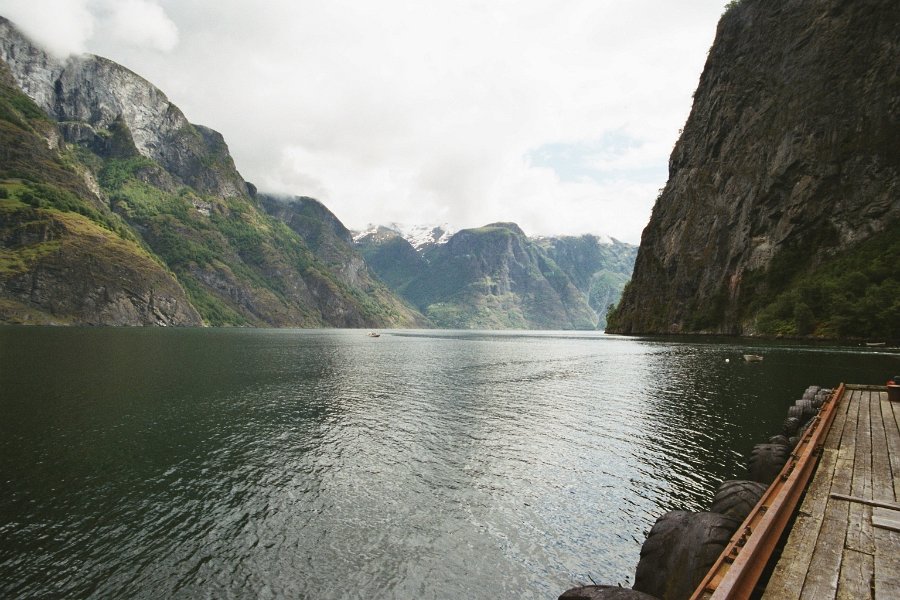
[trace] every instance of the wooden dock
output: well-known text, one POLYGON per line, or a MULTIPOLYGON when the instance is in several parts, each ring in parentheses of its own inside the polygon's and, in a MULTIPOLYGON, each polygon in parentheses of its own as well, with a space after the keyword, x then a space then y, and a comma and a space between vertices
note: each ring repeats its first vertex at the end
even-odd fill
POLYGON ((892 600, 900 598, 900 403, 889 402, 885 388, 847 385, 835 408, 836 414, 827 434, 819 463, 792 528, 786 545, 762 596, 764 600, 807 598, 822 600, 834 598, 861 599, 870 598, 892 600))

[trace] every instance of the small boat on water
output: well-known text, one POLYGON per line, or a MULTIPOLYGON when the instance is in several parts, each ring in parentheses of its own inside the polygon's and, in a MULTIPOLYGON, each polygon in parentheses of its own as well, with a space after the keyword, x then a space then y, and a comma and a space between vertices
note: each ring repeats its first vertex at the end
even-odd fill
POLYGON ((886 345, 886 343, 884 342, 867 342, 864 344, 868 347, 882 347, 886 345))
POLYGON ((375 338, 380 337, 380 334, 376 332, 372 331, 372 332, 367 333, 368 337, 371 337, 375 338))
POLYGON ((759 355, 750 354, 746 354, 742 356, 746 362, 760 362, 763 360, 763 356, 759 355))

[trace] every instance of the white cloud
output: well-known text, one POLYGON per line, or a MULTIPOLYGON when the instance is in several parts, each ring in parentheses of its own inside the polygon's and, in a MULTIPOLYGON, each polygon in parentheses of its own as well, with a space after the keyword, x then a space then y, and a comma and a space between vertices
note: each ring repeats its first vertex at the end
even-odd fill
MULTIPOLYGON (((128 47, 154 51, 171 51, 178 42, 178 28, 160 5, 152 0, 0 0, 0 14, 17 24, 26 34, 48 50, 61 57, 93 50, 98 44, 110 47, 128 47)), ((126 65, 135 69, 139 69, 139 65, 126 65)))
POLYGON ((178 43, 178 29, 160 6, 148 0, 113 0, 105 3, 106 12, 101 20, 102 27, 116 42, 127 45, 149 48, 164 51, 171 51, 178 43))
POLYGON ((101 1, 72 0, 73 5, 88 6, 96 18, 94 35, 80 34, 90 50, 118 61, 157 84, 193 120, 222 131, 242 174, 264 190, 318 196, 350 227, 373 222, 448 222, 458 228, 499 220, 517 221, 529 233, 600 232, 637 243, 659 188, 664 185, 668 155, 687 116, 694 90, 723 7, 723 0, 694 0, 690 2, 583 0, 509 0, 444 2, 329 0, 273 0, 250 7, 240 0, 164 0, 134 3, 160 7, 160 20, 147 19, 145 38, 135 31, 128 40, 99 32, 109 29, 109 9, 101 1), (550 144, 592 147, 612 135, 633 139, 634 145, 575 158, 604 176, 572 179, 528 158, 550 144))
POLYGON ((78 0, 0 0, 0 14, 17 24, 27 35, 52 53, 62 58, 74 53, 85 52, 87 41, 94 32, 94 17, 88 9, 86 1, 78 0))

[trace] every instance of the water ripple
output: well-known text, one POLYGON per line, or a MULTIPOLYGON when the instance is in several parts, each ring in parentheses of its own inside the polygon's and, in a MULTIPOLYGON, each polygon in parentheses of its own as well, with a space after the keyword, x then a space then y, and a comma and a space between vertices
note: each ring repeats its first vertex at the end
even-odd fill
POLYGON ((748 448, 778 429, 786 406, 809 383, 833 385, 835 376, 863 382, 894 357, 771 346, 761 366, 724 362, 746 350, 742 346, 612 338, 594 333, 388 332, 376 341, 359 332, 82 330, 0 329, 0 411, 0 480, 7 491, 0 500, 0 596, 135 597, 495 598, 550 598, 577 582, 629 583, 643 538, 657 516, 668 509, 704 509, 719 481, 740 476, 748 448))

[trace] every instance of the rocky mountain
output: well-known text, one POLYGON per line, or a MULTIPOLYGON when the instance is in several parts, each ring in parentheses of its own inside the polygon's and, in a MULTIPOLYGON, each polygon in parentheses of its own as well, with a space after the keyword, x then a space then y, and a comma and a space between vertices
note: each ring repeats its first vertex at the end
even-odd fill
POLYGON ((806 335, 822 337, 900 337, 900 143, 900 8, 891 0, 851 2, 844 0, 744 0, 731 3, 722 18, 695 94, 693 108, 669 161, 669 178, 643 234, 633 279, 612 319, 610 330, 623 333, 703 332, 733 334, 806 335))
POLYGON ((424 318, 371 275, 344 227, 324 206, 310 199, 280 199, 260 194, 239 176, 221 134, 193 123, 152 84, 113 61, 89 55, 57 60, 32 43, 8 21, 0 18, 0 255, 0 322, 160 325, 334 326, 358 327, 423 325, 424 318))
POLYGON ((438 327, 479 328, 594 329, 598 323, 598 314, 604 315, 610 301, 615 301, 630 273, 636 249, 626 244, 604 244, 595 236, 529 239, 517 225, 510 223, 496 223, 480 228, 459 231, 442 244, 425 245, 418 252, 399 230, 389 227, 376 228, 354 238, 363 255, 379 277, 429 317, 438 327), (592 310, 591 301, 602 310, 592 310))
POLYGON ((637 247, 612 238, 602 238, 592 235, 580 236, 540 237, 535 239, 536 243, 545 250, 547 254, 569 277, 572 282, 587 298, 589 306, 597 314, 597 328, 605 329, 607 325, 606 314, 610 307, 616 305, 620 300, 624 287, 630 280, 637 252, 637 247))

